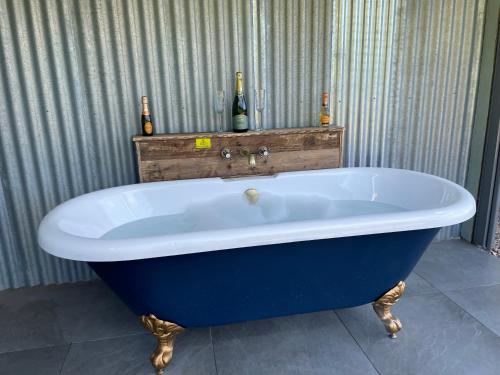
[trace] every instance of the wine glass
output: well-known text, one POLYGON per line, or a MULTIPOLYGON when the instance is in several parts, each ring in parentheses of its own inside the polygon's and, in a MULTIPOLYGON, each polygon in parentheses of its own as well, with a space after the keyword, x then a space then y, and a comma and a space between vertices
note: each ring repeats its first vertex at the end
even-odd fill
POLYGON ((263 130, 262 113, 264 109, 265 105, 265 96, 266 90, 264 89, 255 89, 255 99, 256 121, 256 131, 261 131, 263 130))
POLYGON ((225 107, 225 94, 224 90, 217 90, 214 104, 215 108, 216 113, 217 111, 218 117, 218 129, 219 133, 224 131, 223 126, 223 114, 225 107))

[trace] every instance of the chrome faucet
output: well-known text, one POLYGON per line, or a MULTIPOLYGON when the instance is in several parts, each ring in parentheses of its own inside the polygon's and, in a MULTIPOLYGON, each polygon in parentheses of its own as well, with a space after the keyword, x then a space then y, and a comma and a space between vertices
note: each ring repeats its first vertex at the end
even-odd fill
POLYGON ((248 162, 249 166, 253 168, 254 166, 255 168, 256 164, 255 154, 250 152, 250 150, 246 147, 244 147, 240 149, 240 155, 248 158, 248 162))
MULTIPOLYGON (((265 146, 261 146, 256 152, 251 152, 248 147, 242 147, 239 151, 240 155, 248 159, 248 165, 252 168, 256 167, 256 163, 257 161, 256 157, 258 156, 262 159, 267 160, 270 153, 269 149, 265 146)), ((226 147, 221 150, 220 155, 222 159, 227 160, 232 160, 232 151, 226 147)))
POLYGON ((269 155, 269 149, 265 146, 260 146, 258 152, 261 158, 266 159, 269 155))
POLYGON ((221 157, 226 160, 232 159, 231 158, 231 150, 228 148, 223 148, 221 151, 221 157))

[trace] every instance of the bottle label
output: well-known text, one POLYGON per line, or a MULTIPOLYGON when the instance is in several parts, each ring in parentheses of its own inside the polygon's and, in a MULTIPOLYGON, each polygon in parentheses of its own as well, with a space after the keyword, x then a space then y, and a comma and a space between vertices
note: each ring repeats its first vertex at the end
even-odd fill
POLYGON ((196 138, 195 141, 195 148, 198 149, 210 149, 211 147, 211 139, 209 138, 196 138))
POLYGON ((321 125, 326 126, 328 126, 330 123, 330 116, 326 115, 320 115, 320 121, 321 125))
POLYGON ((241 115, 237 115, 233 116, 233 129, 241 130, 245 130, 248 129, 248 116, 243 114, 239 114, 241 115))
POLYGON ((148 121, 149 122, 144 123, 144 132, 147 134, 152 134, 153 132, 153 127, 152 123, 148 121))

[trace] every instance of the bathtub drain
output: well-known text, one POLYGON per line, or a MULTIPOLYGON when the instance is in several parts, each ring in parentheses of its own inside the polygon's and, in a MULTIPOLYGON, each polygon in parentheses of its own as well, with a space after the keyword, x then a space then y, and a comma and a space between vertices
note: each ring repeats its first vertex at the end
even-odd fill
POLYGON ((258 191, 254 188, 250 188, 245 191, 245 193, 246 197, 250 204, 256 204, 259 198, 259 194, 258 191))

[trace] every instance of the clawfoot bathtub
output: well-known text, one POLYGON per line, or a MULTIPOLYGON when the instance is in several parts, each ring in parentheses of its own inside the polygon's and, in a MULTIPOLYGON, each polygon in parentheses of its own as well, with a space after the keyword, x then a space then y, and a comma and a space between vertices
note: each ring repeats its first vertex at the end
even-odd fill
POLYGON ((348 168, 340 169, 282 173, 274 176, 233 179, 202 179, 132 185, 103 190, 78 197, 58 206, 45 217, 39 228, 39 244, 48 252, 59 257, 88 262, 96 272, 141 319, 142 323, 158 338, 158 347, 152 356, 152 362, 160 375, 171 358, 175 335, 184 328, 224 324, 373 303, 374 309, 392 338, 401 328, 401 323, 391 312, 391 307, 403 295, 405 280, 440 227, 456 224, 468 219, 475 213, 475 201, 468 192, 454 183, 431 175, 404 170, 375 168, 348 168))

